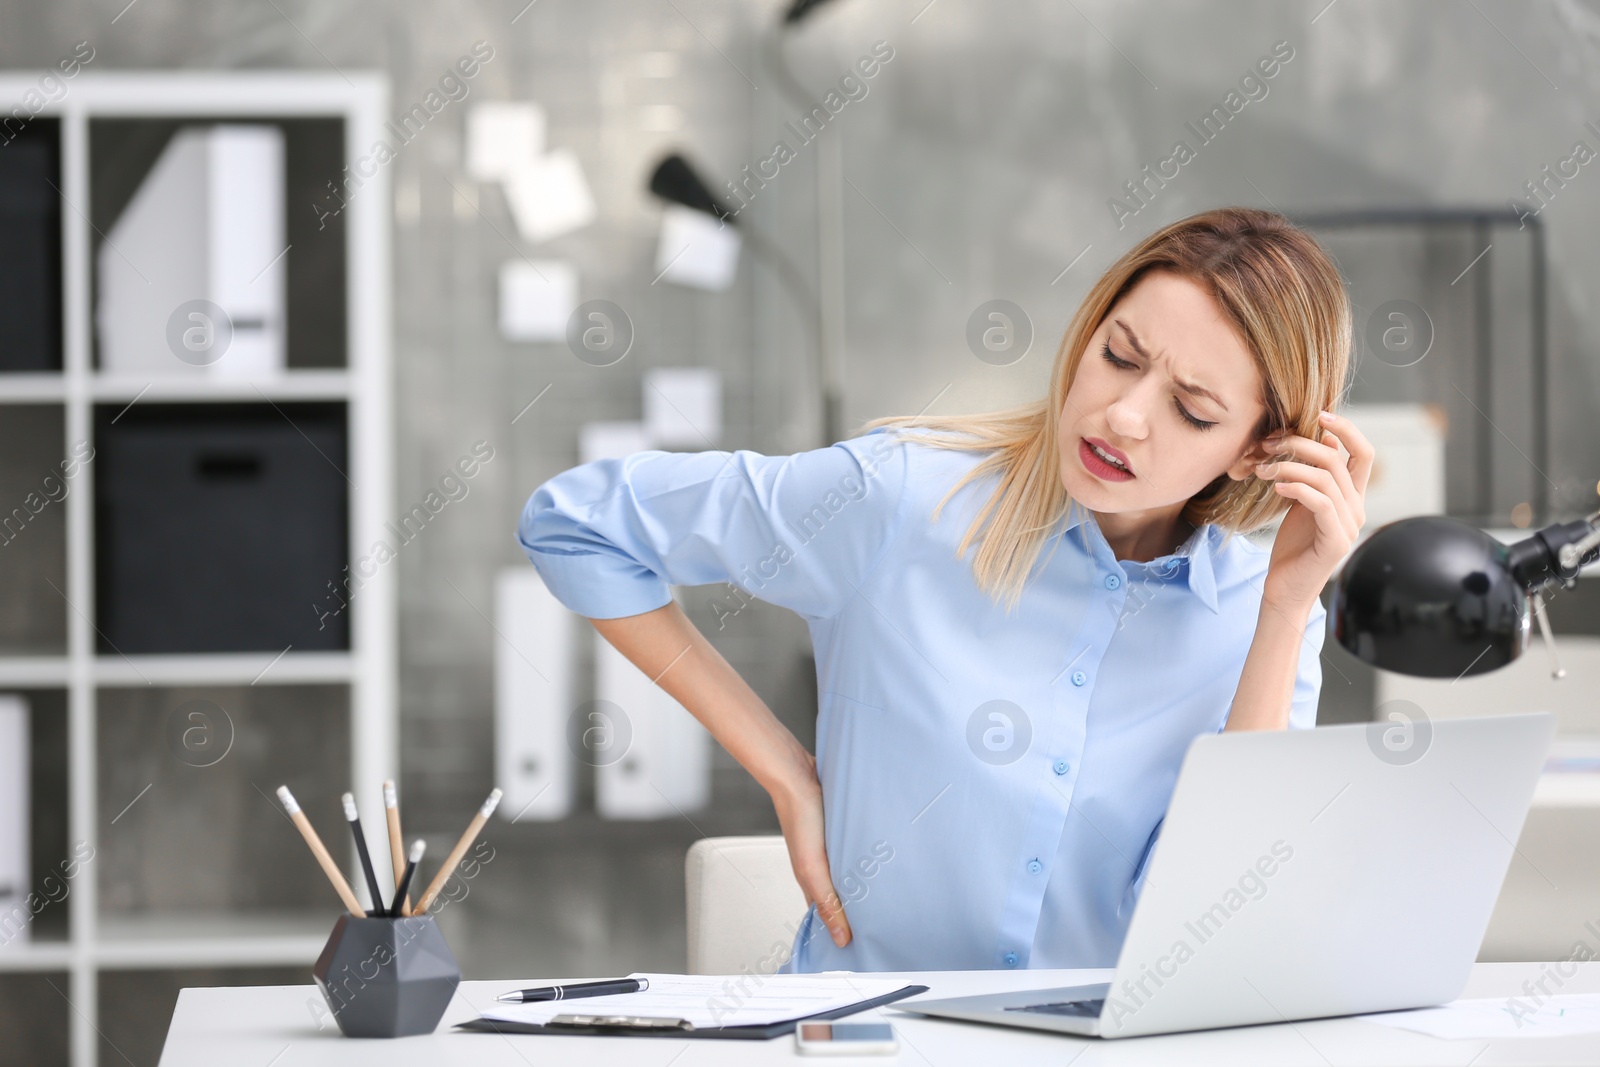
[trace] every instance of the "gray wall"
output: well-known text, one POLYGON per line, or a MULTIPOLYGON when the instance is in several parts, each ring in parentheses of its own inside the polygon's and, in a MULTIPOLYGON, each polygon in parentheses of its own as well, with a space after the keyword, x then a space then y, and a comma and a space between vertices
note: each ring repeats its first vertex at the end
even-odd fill
MULTIPOLYGON (((1137 237, 1186 213, 1227 202, 1294 210, 1398 204, 1503 204, 1581 138, 1597 149, 1600 13, 1585 3, 1263 3, 982 3, 960 0, 872 5, 844 0, 819 12, 788 44, 802 82, 821 89, 882 38, 896 56, 833 124, 844 145, 848 422, 922 409, 949 384, 932 411, 982 410, 1037 394, 1063 327, 1093 277, 1137 237), (1106 202, 1179 139, 1280 39, 1295 58, 1122 229, 1106 202), (969 312, 994 296, 1020 303, 1038 330, 1032 353, 1008 368, 978 362, 963 341, 969 312)), ((491 778, 491 582, 495 569, 521 561, 511 533, 520 507, 537 483, 576 462, 575 429, 584 420, 638 418, 641 369, 664 365, 713 365, 726 373, 726 446, 780 452, 812 446, 805 326, 771 273, 747 262, 733 291, 712 295, 651 282, 658 211, 643 183, 662 150, 683 146, 717 187, 766 155, 795 111, 779 93, 757 45, 775 7, 723 0, 376 3, 139 0, 134 6, 66 0, 10 7, 0 30, 0 66, 40 66, 87 38, 98 52, 90 69, 279 68, 386 71, 398 115, 479 39, 497 51, 472 86, 472 99, 533 98, 549 109, 549 143, 577 151, 601 208, 597 224, 537 247, 521 244, 498 188, 476 186, 462 170, 462 106, 452 104, 393 163, 398 504, 414 503, 476 439, 492 441, 497 457, 400 561, 403 784, 409 807, 446 833, 479 801, 491 778), (495 331, 495 279, 500 264, 521 253, 569 258, 580 266, 583 296, 621 303, 639 330, 634 352, 613 368, 589 368, 558 345, 508 344, 495 331), (659 51, 679 56, 676 76, 649 76, 659 51), (512 419, 547 383, 551 390, 513 426, 512 419)), ((715 811, 685 823, 599 827, 591 815, 557 826, 494 828, 504 858, 481 878, 479 907, 455 908, 452 932, 470 976, 597 973, 682 966, 681 851, 699 835, 775 826, 755 784, 719 753, 715 811)), ((1549 206, 1554 418, 1561 447, 1548 471, 1568 512, 1594 500, 1596 284, 1600 282, 1600 164, 1585 166, 1549 206)), ((804 737, 813 705, 804 626, 775 609, 755 605, 717 633, 701 589, 686 600, 734 664, 804 737)), ((741 218, 769 233, 808 272, 815 263, 814 149, 802 149, 741 218)), ((1347 655, 1329 650, 1328 717, 1359 717, 1369 680, 1347 655)), ((1364 311, 1391 294, 1360 293, 1364 311)))

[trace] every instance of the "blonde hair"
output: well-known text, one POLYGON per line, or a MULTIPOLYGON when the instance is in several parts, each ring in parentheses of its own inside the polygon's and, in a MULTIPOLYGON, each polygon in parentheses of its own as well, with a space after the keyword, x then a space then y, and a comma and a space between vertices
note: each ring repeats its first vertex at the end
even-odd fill
MULTIPOLYGON (((1059 480, 1058 419, 1088 343, 1112 307, 1149 271, 1164 270, 1194 282, 1210 293, 1253 357, 1264 385, 1264 411, 1253 436, 1257 441, 1280 429, 1320 440, 1319 410, 1334 410, 1344 390, 1352 340, 1351 308, 1343 281, 1331 259, 1314 238, 1277 213, 1247 208, 1220 208, 1182 219, 1148 236, 1109 267, 1084 298, 1062 338, 1045 398, 1002 411, 959 416, 889 416, 868 421, 863 432, 892 425, 899 437, 920 429, 960 436, 914 435, 929 446, 990 453, 952 487, 931 514, 934 521, 950 498, 968 482, 998 470, 1001 479, 958 546, 958 557, 980 541, 972 566, 977 584, 996 600, 1003 592, 1008 612, 1016 604, 1045 540, 1073 504, 1059 480)), ((1286 512, 1293 502, 1273 492, 1271 482, 1252 475, 1236 482, 1224 472, 1187 502, 1180 515, 1196 527, 1215 522, 1230 537, 1266 526, 1286 512)))

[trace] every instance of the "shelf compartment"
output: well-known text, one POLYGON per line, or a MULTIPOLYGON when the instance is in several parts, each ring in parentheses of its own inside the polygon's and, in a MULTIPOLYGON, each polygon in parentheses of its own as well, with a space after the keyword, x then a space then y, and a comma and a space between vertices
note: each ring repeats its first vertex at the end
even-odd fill
POLYGON ((96 624, 99 654, 162 654, 230 652, 335 651, 349 648, 349 611, 329 591, 341 591, 349 550, 349 501, 353 487, 348 475, 347 404, 295 403, 97 405, 95 503, 96 624))
POLYGON ((0 374, 58 371, 62 368, 62 204, 61 120, 39 116, 14 133, 8 129, 4 152, 0 154, 0 226, 7 237, 0 249, 0 290, 6 297, 0 304, 0 374))
MULTIPOLYGON (((103 932, 132 931, 145 921, 161 927, 160 916, 227 913, 246 923, 257 913, 308 912, 336 916, 339 902, 273 794, 280 783, 290 786, 333 854, 353 873, 349 835, 338 797, 351 786, 350 690, 342 685, 174 686, 131 686, 98 691, 96 772, 96 855, 91 867, 98 891, 97 925, 103 932)), ((361 797, 373 820, 380 817, 381 796, 361 797)))
POLYGON ((55 947, 64 945, 69 935, 70 916, 77 902, 75 881, 85 876, 84 867, 76 862, 69 846, 68 806, 69 774, 67 695, 64 689, 7 688, 2 691, 19 696, 27 703, 29 724, 28 807, 29 874, 28 891, 39 905, 29 926, 28 941, 0 947, 0 955, 21 947, 42 950, 47 960, 55 947))
POLYGON ((0 1033, 5 1035, 4 1054, 8 1063, 27 1064, 66 1064, 69 1056, 68 1039, 72 1009, 68 998, 71 994, 69 975, 59 966, 42 973, 18 973, 0 974, 0 1033))
POLYGON ((64 655, 67 643, 66 502, 82 469, 77 457, 68 458, 65 440, 65 408, 56 404, 0 406, 0 655, 64 655))
MULTIPOLYGON (((90 172, 90 217, 96 234, 109 234, 179 128, 227 123, 276 126, 284 137, 285 305, 285 360, 289 370, 348 367, 347 261, 346 212, 326 213, 307 209, 330 200, 327 183, 343 173, 345 125, 343 118, 223 115, 198 113, 186 116, 91 118, 88 125, 90 172)), ((95 241, 97 256, 118 255, 100 239, 95 241)), ((98 307, 98 271, 94 271, 92 299, 98 307)), ((188 370, 174 359, 175 374, 188 370)), ((97 336, 95 365, 99 366, 97 336)))

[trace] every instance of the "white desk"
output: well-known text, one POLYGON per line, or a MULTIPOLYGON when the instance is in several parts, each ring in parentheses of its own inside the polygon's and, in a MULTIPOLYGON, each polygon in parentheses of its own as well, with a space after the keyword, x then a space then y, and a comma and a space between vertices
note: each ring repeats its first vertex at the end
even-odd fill
MULTIPOLYGON (((797 1056, 790 1036, 766 1042, 622 1037, 512 1036, 452 1031, 451 1024, 474 1016, 507 989, 546 984, 546 980, 464 982, 436 1034, 385 1041, 344 1039, 330 1021, 315 986, 194 988, 182 990, 160 1062, 161 1067, 215 1067, 221 1063, 278 1067, 469 1065, 473 1067, 635 1064, 680 1067, 704 1064, 826 1064, 831 1060, 797 1056)), ((893 1021, 902 1042, 899 1058, 867 1057, 834 1062, 954 1065, 1004 1063, 1006 1067, 1123 1064, 1329 1067, 1333 1065, 1547 1065, 1600 1063, 1600 1034, 1494 1042, 1443 1040, 1349 1018, 1108 1041, 927 1019, 882 1009, 872 1013, 893 1021)), ((930 986, 931 997, 1108 980, 1109 971, 915 972, 893 977, 930 986)), ((1478 964, 1464 997, 1519 995, 1523 980, 1539 978, 1540 964, 1478 964)), ((1600 962, 1580 964, 1580 973, 1561 987, 1561 993, 1600 993, 1600 962)))

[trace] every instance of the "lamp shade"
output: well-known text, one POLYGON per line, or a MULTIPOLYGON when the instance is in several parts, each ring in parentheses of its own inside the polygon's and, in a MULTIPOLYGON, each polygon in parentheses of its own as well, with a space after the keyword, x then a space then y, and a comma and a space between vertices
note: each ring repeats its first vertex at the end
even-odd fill
POLYGON ((658 164, 649 181, 649 190, 661 199, 703 212, 731 224, 735 222, 734 213, 713 194, 683 156, 675 153, 666 157, 658 164))
POLYGON ((792 0, 782 19, 784 25, 794 25, 806 20, 814 9, 823 5, 828 0, 792 0))
POLYGON ((1526 650, 1531 630, 1527 587, 1518 577, 1512 549, 1484 531, 1458 520, 1433 515, 1399 520, 1380 527, 1352 552, 1336 581, 1332 601, 1335 639, 1354 656, 1375 667, 1421 677, 1456 677, 1489 672, 1509 664, 1526 650))

